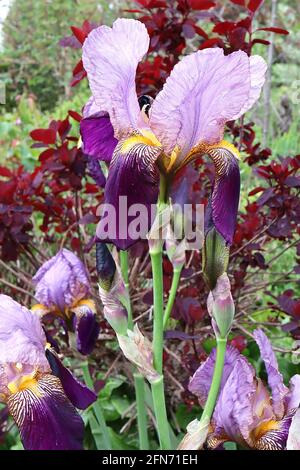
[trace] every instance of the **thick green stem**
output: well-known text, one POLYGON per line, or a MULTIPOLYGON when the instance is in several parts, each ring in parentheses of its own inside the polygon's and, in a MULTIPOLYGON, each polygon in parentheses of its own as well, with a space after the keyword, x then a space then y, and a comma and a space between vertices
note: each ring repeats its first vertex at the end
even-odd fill
POLYGON ((147 410, 145 394, 145 384, 144 377, 138 373, 134 373, 135 392, 136 396, 137 414, 137 419, 139 439, 139 446, 140 450, 149 450, 149 444, 147 428, 148 425, 147 420, 147 415, 146 410, 147 410))
MULTIPOLYGON (((163 315, 164 311, 163 290, 163 275, 162 258, 163 240, 157 240, 150 249, 150 253, 152 269, 154 306, 153 323, 153 362, 155 370, 159 373, 160 378, 151 384, 153 401, 157 427, 157 431, 161 449, 167 450, 171 448, 169 428, 166 409, 163 376, 163 315)), ((164 209, 167 196, 167 182, 163 175, 161 175, 160 182, 160 192, 157 206, 158 218, 164 209)))
MULTIPOLYGON (((110 436, 108 428, 106 424, 101 405, 99 399, 97 399, 97 401, 92 404, 91 407, 93 411, 98 422, 98 424, 103 436, 103 440, 105 448, 105 450, 110 450, 112 449, 110 436)), ((88 363, 87 363, 82 366, 82 368, 85 382, 88 387, 93 390, 94 388, 92 379, 89 372, 88 363)))
POLYGON ((163 320, 163 329, 165 330, 173 307, 181 274, 182 268, 184 266, 179 266, 174 268, 173 274, 172 283, 166 308, 165 309, 163 320))
POLYGON ((163 300, 163 280, 162 257, 162 248, 156 247, 157 251, 150 253, 152 266, 153 287, 154 307, 153 335, 153 360, 154 366, 157 372, 161 375, 162 373, 163 339, 163 307, 164 309, 163 300))
POLYGON ((170 437, 168 420, 166 410, 163 376, 160 377, 160 378, 151 384, 153 402, 157 428, 161 450, 171 450, 171 444, 170 437))
POLYGON ((214 371, 211 385, 208 396, 201 418, 200 422, 203 422, 205 420, 210 420, 214 410, 218 395, 220 387, 222 376, 225 358, 227 339, 226 338, 222 339, 217 339, 217 346, 216 359, 214 371))
MULTIPOLYGON (((145 381, 143 376, 138 373, 134 373, 134 381, 135 391, 137 410, 137 420, 139 439, 139 444, 140 450, 149 450, 149 444, 147 428, 147 408, 145 402, 145 381)), ((120 251, 120 258, 121 270, 124 283, 129 295, 129 274, 128 251, 120 251)), ((128 314, 128 327, 131 331, 133 328, 133 318, 132 313, 131 302, 130 302, 127 310, 128 314)))

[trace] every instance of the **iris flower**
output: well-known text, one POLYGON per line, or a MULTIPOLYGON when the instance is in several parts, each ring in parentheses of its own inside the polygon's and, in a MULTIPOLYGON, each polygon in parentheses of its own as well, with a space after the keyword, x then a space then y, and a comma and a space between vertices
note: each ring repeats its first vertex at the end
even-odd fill
MULTIPOLYGON (((157 203, 159 188, 159 177, 162 172, 170 182, 179 169, 201 155, 208 154, 215 164, 216 174, 211 201, 211 220, 226 242, 231 244, 235 227, 239 196, 240 177, 238 163, 239 153, 233 145, 223 140, 225 122, 238 118, 251 108, 258 98, 263 84, 266 67, 265 61, 259 56, 248 57, 242 50, 225 56, 223 50, 219 48, 198 51, 183 58, 174 68, 162 89, 154 100, 148 97, 137 97, 135 79, 137 65, 148 51, 149 37, 145 27, 140 21, 129 19, 117 19, 111 27, 101 26, 90 33, 83 45, 83 62, 88 78, 92 96, 84 110, 84 118, 81 123, 81 133, 84 152, 96 160, 100 159, 110 163, 108 177, 105 188, 105 201, 119 211, 119 196, 127 196, 127 205, 142 204, 148 208, 148 230, 151 222, 150 206, 157 203)), ((116 238, 111 240, 119 249, 126 249, 136 241, 128 237, 120 237, 118 225, 116 238)))
MULTIPOLYGON (((261 379, 257 378, 253 367, 244 356, 231 346, 227 349, 219 396, 211 423, 211 430, 207 440, 207 448, 212 449, 217 448, 227 441, 233 441, 245 448, 257 450, 283 450, 292 446, 299 434, 300 375, 295 375, 291 378, 289 388, 284 385, 282 376, 279 371, 277 361, 270 342, 262 330, 254 330, 254 336, 260 350, 261 357, 264 362, 268 380, 269 390, 261 379)), ((214 350, 204 364, 196 371, 189 384, 189 390, 198 397, 200 405, 204 407, 210 386, 215 362, 215 352, 214 350)))
POLYGON ((89 298, 91 292, 91 288, 86 269, 80 259, 74 254, 67 249, 63 249, 53 257, 42 265, 33 278, 33 281, 36 287, 35 296, 39 303, 33 306, 32 310, 41 316, 48 315, 52 315, 60 318, 66 331, 76 332, 77 348, 83 354, 88 354, 92 351, 99 333, 99 326, 96 320, 96 309, 93 300, 89 298))
POLYGON ((0 401, 6 404, 10 413, 18 426, 23 444, 26 449, 37 450, 76 450, 82 448, 84 429, 84 424, 76 409, 85 409, 96 400, 95 394, 74 378, 68 369, 63 366, 56 354, 49 349, 44 332, 37 315, 5 295, 0 295, 0 401))

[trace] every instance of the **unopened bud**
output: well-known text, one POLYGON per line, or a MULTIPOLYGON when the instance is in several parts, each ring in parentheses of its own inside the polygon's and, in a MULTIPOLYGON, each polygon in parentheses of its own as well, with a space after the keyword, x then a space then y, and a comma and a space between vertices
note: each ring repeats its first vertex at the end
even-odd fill
POLYGON ((96 245, 96 267, 98 275, 98 280, 100 287, 106 291, 109 291, 111 287, 115 275, 116 269, 116 265, 112 255, 110 251, 105 243, 97 242, 96 245))
POLYGON ((229 256, 229 248, 226 243, 224 239, 217 231, 213 226, 206 234, 203 250, 203 272, 205 279, 209 286, 211 290, 215 288, 219 277, 226 272, 228 264, 229 256))
POLYGON ((207 304, 208 312, 212 318, 212 322, 215 333, 218 338, 226 338, 230 332, 234 317, 235 312, 235 308, 233 300, 231 293, 230 284, 228 277, 226 273, 218 278, 216 286, 210 293, 208 297, 207 304))

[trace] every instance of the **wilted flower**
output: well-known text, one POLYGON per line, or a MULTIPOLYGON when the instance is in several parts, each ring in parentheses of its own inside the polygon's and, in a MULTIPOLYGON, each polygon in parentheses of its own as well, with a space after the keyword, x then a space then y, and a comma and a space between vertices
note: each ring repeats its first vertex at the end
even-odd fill
POLYGON ((158 380, 160 376, 154 368, 153 361, 153 350, 151 342, 141 333, 137 325, 134 325, 134 331, 128 330, 126 336, 117 334, 119 344, 126 358, 136 366, 141 374, 151 382, 158 380))
MULTIPOLYGON (((233 441, 246 448, 261 450, 283 450, 290 446, 295 448, 298 441, 296 437, 300 430, 296 425, 299 421, 300 389, 300 375, 296 375, 291 378, 289 388, 284 385, 282 377, 279 371, 277 361, 270 342, 261 329, 254 330, 254 337, 259 347, 261 356, 265 364, 270 392, 260 379, 256 377, 254 367, 237 350, 232 347, 227 348, 219 396, 211 422, 211 428, 206 444, 208 448, 215 449, 227 441, 233 441)), ((215 360, 215 351, 213 351, 205 363, 200 366, 190 381, 189 390, 198 397, 200 405, 204 407, 211 383, 215 360)))
POLYGON ((127 334, 128 322, 128 316, 129 300, 128 293, 111 253, 105 243, 96 242, 96 265, 99 282, 99 294, 104 307, 103 312, 106 319, 117 334, 127 334))
MULTIPOLYGON (((216 48, 198 51, 182 59, 174 68, 161 91, 154 100, 144 96, 138 99, 136 94, 135 79, 136 67, 149 48, 149 36, 143 23, 131 19, 117 19, 112 28, 102 26, 92 31, 83 44, 83 61, 93 96, 86 107, 81 125, 84 152, 111 163, 105 190, 105 201, 119 210, 119 196, 126 196, 128 208, 137 203, 149 207, 157 202, 159 187, 159 170, 170 180, 176 172, 199 155, 208 154, 216 165, 216 174, 211 203, 213 225, 227 243, 231 243, 234 229, 239 195, 239 171, 238 166, 239 152, 231 145, 223 140, 225 122, 238 118, 251 108, 258 98, 263 84, 266 65, 260 56, 249 57, 241 50, 225 56, 222 49, 216 48)), ((128 236, 124 239, 117 234, 113 241, 120 249, 126 249, 135 241, 128 236)), ((151 211, 148 211, 148 230, 151 222, 151 211)))
POLYGON ((77 347, 82 354, 89 354, 92 350, 99 333, 99 326, 96 320, 96 309, 93 300, 89 298, 90 294, 90 284, 85 267, 78 257, 67 249, 62 249, 53 257, 42 265, 33 278, 33 281, 36 287, 35 296, 39 303, 33 306, 32 310, 41 316, 49 314, 59 317, 62 321, 65 328, 69 331, 76 331, 77 347))
POLYGON ((47 348, 46 338, 38 316, 5 295, 0 295, 0 401, 6 404, 19 429, 23 444, 26 449, 41 450, 58 450, 81 449, 84 431, 84 424, 75 407, 84 409, 96 400, 95 394, 75 379, 51 350, 47 348))

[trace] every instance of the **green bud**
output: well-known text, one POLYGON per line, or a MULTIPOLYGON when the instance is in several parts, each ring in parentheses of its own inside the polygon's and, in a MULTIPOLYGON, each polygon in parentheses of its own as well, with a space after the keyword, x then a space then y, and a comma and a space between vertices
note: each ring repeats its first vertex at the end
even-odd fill
POLYGON ((226 272, 228 266, 229 256, 229 248, 226 243, 223 237, 219 234, 215 228, 211 228, 206 234, 205 239, 203 250, 203 273, 206 281, 210 289, 214 289, 217 283, 217 279, 226 272))

